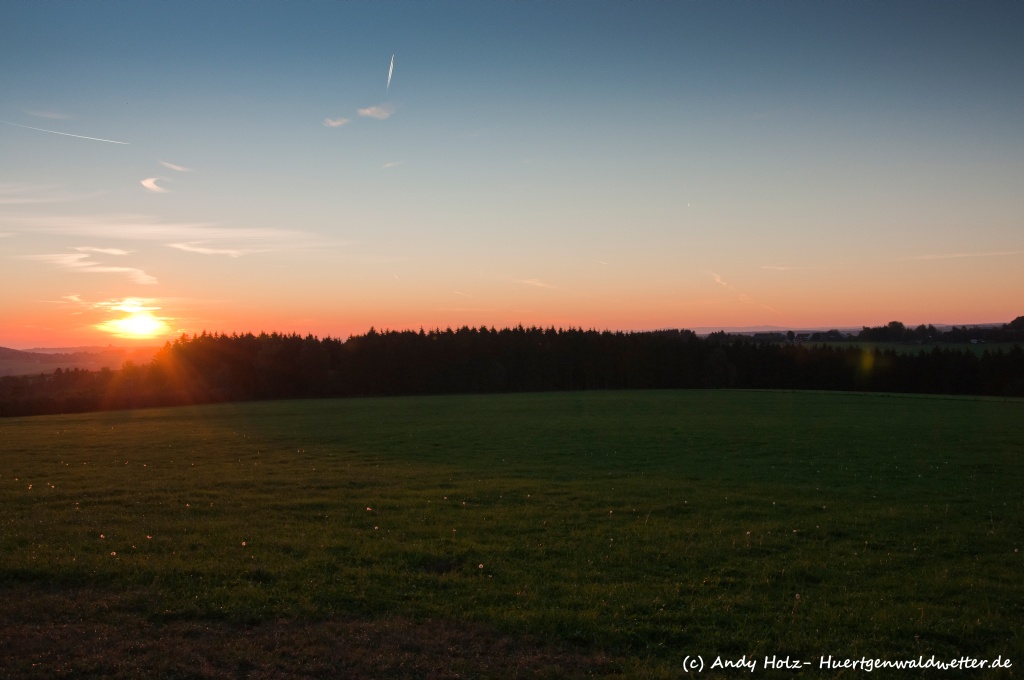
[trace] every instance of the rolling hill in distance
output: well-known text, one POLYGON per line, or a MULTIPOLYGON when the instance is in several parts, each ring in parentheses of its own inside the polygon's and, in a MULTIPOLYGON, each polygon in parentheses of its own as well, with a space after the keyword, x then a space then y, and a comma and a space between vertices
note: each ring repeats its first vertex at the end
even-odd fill
POLYGON ((0 376, 21 375, 53 372, 59 368, 63 370, 73 369, 98 370, 105 368, 112 369, 120 369, 125 362, 148 363, 160 347, 129 348, 109 346, 103 347, 48 348, 38 348, 30 350, 22 350, 0 347, 0 376))

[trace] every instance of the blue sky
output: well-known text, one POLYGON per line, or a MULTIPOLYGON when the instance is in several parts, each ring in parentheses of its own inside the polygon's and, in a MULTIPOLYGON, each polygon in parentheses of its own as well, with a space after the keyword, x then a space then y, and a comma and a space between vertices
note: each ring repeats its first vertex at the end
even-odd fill
POLYGON ((623 329, 768 325, 801 327, 1008 321, 1019 314, 1024 274, 1024 48, 1019 37, 1024 11, 1019 3, 745 2, 617 3, 85 2, 4 2, 0 36, 0 261, 1 345, 23 346, 103 340, 127 299, 160 324, 151 335, 174 337, 178 332, 272 330, 341 336, 381 327, 533 324, 623 329), (396 63, 390 89, 385 84, 392 53, 396 63))

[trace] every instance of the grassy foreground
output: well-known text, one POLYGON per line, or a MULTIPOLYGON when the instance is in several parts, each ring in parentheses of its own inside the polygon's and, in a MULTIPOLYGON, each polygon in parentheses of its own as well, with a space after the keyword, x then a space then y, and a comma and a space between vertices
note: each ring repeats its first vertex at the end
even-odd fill
MULTIPOLYGON (((578 393, 278 402, 0 420, 0 676, 209 677, 561 677, 570 676, 679 677, 686 656, 755 658, 778 654, 815 661, 804 677, 854 677, 859 671, 817 671, 818 658, 1011 658, 1005 677, 1021 677, 1024 663, 1024 401, 841 394, 684 391, 578 393)), ((993 677, 988 672, 942 672, 943 677, 993 677)))

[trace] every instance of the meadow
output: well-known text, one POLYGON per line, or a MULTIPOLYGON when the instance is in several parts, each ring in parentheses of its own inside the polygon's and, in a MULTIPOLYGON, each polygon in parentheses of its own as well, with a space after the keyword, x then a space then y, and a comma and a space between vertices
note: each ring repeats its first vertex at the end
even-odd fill
MULTIPOLYGON (((803 677, 855 677, 859 671, 816 671, 818 657, 1012 659, 1002 677, 1019 677, 1024 663, 1024 400, 837 393, 730 391, 625 391, 261 402, 0 420, 0 676, 160 677, 680 677, 687 656, 760 659, 774 654, 815 661, 803 677)), ((949 672, 941 677, 1001 677, 990 672, 949 672)), ((703 677, 737 677, 705 670, 703 677)))

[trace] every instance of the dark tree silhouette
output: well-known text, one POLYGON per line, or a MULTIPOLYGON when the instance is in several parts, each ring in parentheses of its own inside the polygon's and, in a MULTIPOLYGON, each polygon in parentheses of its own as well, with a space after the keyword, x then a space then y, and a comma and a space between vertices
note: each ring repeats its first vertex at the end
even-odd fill
MULTIPOLYGON (((770 333, 747 336, 715 332, 703 339, 687 329, 634 333, 529 327, 391 331, 372 330, 345 340, 273 333, 184 335, 162 348, 148 365, 126 363, 120 371, 57 371, 52 374, 0 378, 0 415, 21 415, 259 399, 607 389, 726 388, 847 390, 1024 396, 1024 353, 1018 344, 1009 351, 975 352, 955 342, 1021 338, 1020 318, 1000 328, 977 329, 955 328, 943 334, 925 325, 911 330, 899 322, 861 332, 858 339, 894 342, 944 341, 919 351, 868 350, 853 342, 814 343, 789 342, 770 333)), ((824 339, 844 338, 839 331, 828 331, 824 339)))

